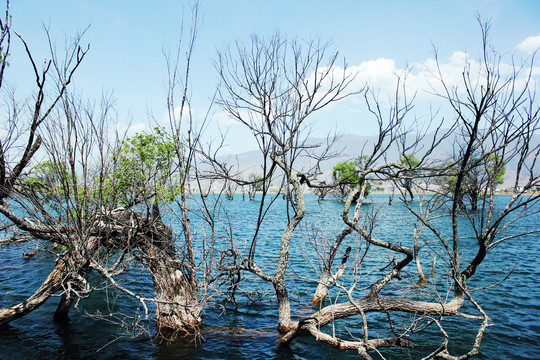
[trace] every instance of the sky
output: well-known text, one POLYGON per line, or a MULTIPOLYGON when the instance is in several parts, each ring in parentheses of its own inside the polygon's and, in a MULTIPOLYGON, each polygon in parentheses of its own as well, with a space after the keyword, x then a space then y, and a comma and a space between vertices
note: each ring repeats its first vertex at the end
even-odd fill
MULTIPOLYGON (((268 36, 277 31, 289 38, 307 39, 317 37, 332 42, 332 47, 351 69, 362 72, 354 86, 366 80, 380 94, 392 94, 396 74, 408 67, 412 68, 410 79, 422 110, 422 102, 427 101, 423 93, 426 70, 433 64, 434 49, 451 76, 458 74, 463 65, 464 53, 477 58, 481 44, 481 34, 477 16, 491 21, 490 41, 499 52, 509 58, 530 60, 532 52, 540 46, 540 1, 532 0, 377 1, 259 0, 200 0, 200 24, 191 71, 191 106, 194 116, 202 117, 208 112, 218 81, 214 63, 217 52, 231 46, 235 41, 246 42, 252 34, 268 36)), ((191 3, 187 1, 90 0, 11 0, 12 28, 25 39, 38 63, 48 57, 44 26, 48 27, 58 49, 62 48, 66 38, 86 30, 82 43, 90 45, 90 50, 75 78, 74 89, 83 96, 98 100, 103 92, 113 94, 119 126, 131 124, 133 131, 149 128, 149 114, 159 122, 166 117, 167 71, 164 52, 175 48, 179 38, 182 19, 189 23, 191 3)), ((372 135, 375 129, 365 121, 360 99, 351 98, 316 115, 315 135, 320 136, 333 129, 346 134, 372 135)), ((215 138, 218 129, 228 131, 226 152, 236 153, 251 150, 256 146, 239 124, 228 121, 222 110, 215 106, 210 109, 212 119, 207 130, 209 142, 215 138)), ((18 39, 13 39, 7 83, 24 95, 34 84, 30 65, 18 39)))

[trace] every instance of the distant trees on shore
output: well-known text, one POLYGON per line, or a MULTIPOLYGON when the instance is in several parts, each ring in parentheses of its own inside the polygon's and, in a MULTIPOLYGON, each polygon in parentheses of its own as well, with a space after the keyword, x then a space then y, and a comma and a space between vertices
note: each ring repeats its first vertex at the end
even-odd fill
MULTIPOLYGON (((203 144, 202 131, 207 123, 197 126, 189 109, 191 60, 199 24, 197 6, 192 7, 192 22, 182 48, 167 57, 169 80, 167 104, 168 124, 131 137, 110 132, 114 121, 111 98, 84 102, 70 86, 78 68, 83 64, 88 50, 79 36, 70 43, 65 54, 57 53, 50 38, 50 60, 40 69, 24 39, 19 36, 35 75, 35 93, 28 97, 30 113, 18 113, 19 105, 12 101, 5 132, 0 133, 0 207, 4 230, 16 229, 56 256, 53 271, 45 275, 41 286, 26 300, 0 310, 0 327, 25 316, 56 295, 60 299, 54 318, 65 321, 74 303, 101 288, 113 289, 141 305, 138 314, 117 314, 118 323, 136 334, 149 331, 149 320, 154 321, 160 337, 172 341, 199 336, 205 306, 211 303, 242 305, 242 282, 247 274, 274 289, 279 346, 287 346, 303 335, 337 348, 355 351, 366 360, 381 348, 415 346, 409 335, 421 342, 427 328, 440 332, 441 343, 425 358, 466 359, 478 354, 483 335, 492 321, 469 286, 469 279, 483 276, 476 271, 499 243, 516 239, 525 233, 507 235, 508 227, 537 210, 539 194, 523 195, 540 185, 536 163, 540 149, 530 141, 538 131, 540 109, 534 93, 532 68, 515 66, 510 72, 502 70, 501 57, 489 44, 489 24, 481 22, 482 44, 477 68, 466 61, 459 86, 447 79, 436 56, 432 80, 437 82, 437 97, 445 100, 451 109, 451 122, 433 117, 424 131, 411 130, 412 99, 405 94, 406 73, 396 76, 396 89, 390 104, 384 105, 366 83, 356 88, 355 76, 324 41, 291 39, 277 33, 268 39, 257 35, 218 52, 215 66, 220 83, 215 102, 227 115, 247 128, 259 146, 261 167, 247 177, 232 164, 218 158, 221 144, 203 144), (331 183, 321 180, 320 162, 332 157, 336 135, 317 145, 308 141, 314 115, 349 96, 360 96, 378 130, 377 142, 367 145, 357 159, 335 165, 331 183), (377 233, 378 212, 361 210, 373 182, 391 182, 414 222, 414 230, 391 239, 377 233), (308 216, 304 196, 307 191, 338 191, 343 201, 338 233, 319 239, 319 227, 298 235, 308 216), (248 188, 249 198, 257 201, 251 226, 241 237, 233 227, 222 201, 241 186, 248 188), (261 234, 270 208, 283 204, 284 222, 271 255, 277 260, 271 264, 261 261, 261 234), (448 318, 459 317, 477 328, 476 338, 466 353, 452 355, 453 338, 445 331, 448 318), (513 192, 502 209, 494 210, 496 188, 510 160, 517 163, 513 192), (312 308, 291 301, 291 277, 302 280, 312 308), (448 159, 434 159, 429 156, 443 140, 459 136, 448 159), (422 271, 426 259, 438 260, 446 279, 437 282, 422 271), (358 317, 357 328, 350 329, 350 339, 333 331, 343 318, 358 317), (304 253, 303 264, 291 263, 291 247, 301 240, 311 249, 304 253), (371 313, 383 314, 385 333, 373 332, 371 313), (429 128, 435 132, 427 148, 419 146, 429 128), (388 161, 389 148, 398 145, 399 161, 388 161), (386 255, 388 263, 371 262, 374 253, 386 255), (143 268, 145 276, 137 276, 134 285, 127 275, 143 268), (301 157, 311 159, 308 166, 299 166, 301 157), (298 268, 313 269, 309 274, 297 273, 298 268), (466 303, 471 314, 462 314, 466 303), (36 159, 40 150, 45 161, 36 159)), ((8 9, 0 25, 0 87, 4 82, 12 31, 8 9)))

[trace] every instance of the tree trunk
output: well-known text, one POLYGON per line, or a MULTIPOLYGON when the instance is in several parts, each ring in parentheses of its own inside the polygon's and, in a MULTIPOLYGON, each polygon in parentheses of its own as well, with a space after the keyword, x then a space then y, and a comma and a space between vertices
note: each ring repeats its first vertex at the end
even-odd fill
POLYGON ((182 263, 167 256, 157 256, 156 258, 149 261, 147 266, 151 274, 154 286, 156 305, 156 322, 160 332, 168 332, 190 334, 196 333, 196 329, 201 320, 199 316, 202 310, 198 295, 198 289, 192 286, 191 282, 186 273, 182 263))
POLYGON ((478 208, 478 193, 476 192, 472 192, 471 194, 470 192, 471 206, 471 210, 476 211, 478 208))
POLYGON ((197 334, 197 327, 201 320, 200 315, 202 308, 199 298, 197 284, 194 271, 191 265, 180 259, 176 249, 172 232, 161 220, 152 218, 140 213, 118 209, 113 211, 109 214, 125 232, 130 232, 132 224, 137 224, 137 238, 134 245, 129 238, 126 244, 119 244, 115 246, 137 246, 142 254, 140 260, 149 271, 153 280, 156 309, 156 323, 161 333, 174 336, 181 334, 197 334))
POLYGON ((146 238, 140 246, 145 258, 145 265, 148 269, 153 280, 156 304, 156 323, 161 333, 167 332, 175 334, 184 333, 185 335, 197 333, 196 327, 201 322, 200 315, 202 308, 199 300, 197 284, 194 271, 191 266, 178 258, 172 233, 161 221, 154 219, 151 226, 152 231, 146 234, 146 238))
POLYGON ((59 303, 54 315, 54 320, 58 322, 64 322, 68 320, 68 314, 72 304, 73 304, 74 298, 68 294, 64 293, 61 297, 60 303, 59 303))
POLYGON ((423 286, 427 285, 428 282, 423 270, 420 260, 419 254, 420 248, 419 243, 419 239, 420 233, 425 224, 421 223, 417 226, 419 227, 415 229, 414 234, 414 241, 413 254, 415 261, 416 268, 418 273, 419 279, 417 283, 418 286, 423 286))
POLYGON ((409 183, 406 188, 407 192, 409 193, 411 201, 412 200, 414 200, 414 195, 412 191, 411 185, 409 183))
POLYGON ((464 301, 463 293, 455 295, 451 301, 444 303, 417 301, 404 298, 366 297, 357 301, 335 304, 327 306, 298 322, 292 323, 292 329, 278 340, 279 345, 285 345, 290 343, 295 337, 304 332, 309 327, 314 325, 318 330, 338 319, 345 318, 361 314, 361 313, 394 311, 414 314, 417 316, 425 315, 434 316, 452 316, 456 315, 463 305, 464 301))
POLYGON ((7 324, 26 315, 39 307, 49 299, 54 294, 62 289, 62 283, 65 275, 66 265, 65 261, 61 259, 47 278, 33 295, 23 302, 9 308, 0 309, 0 326, 7 324))
POLYGON ((326 270, 326 265, 325 268, 322 273, 320 279, 319 283, 317 287, 314 295, 312 299, 312 304, 317 305, 321 304, 325 299, 327 295, 328 291, 328 280, 330 273, 330 272, 326 270))
MULTIPOLYGON (((342 230, 339 235, 332 247, 330 252, 325 262, 324 266, 318 286, 312 299, 312 303, 318 305, 322 303, 325 299, 327 295, 328 291, 328 287, 335 279, 329 283, 329 279, 331 275, 331 268, 338 250, 340 246, 343 239, 352 232, 352 228, 349 227, 342 230)), ((346 261, 351 250, 349 246, 342 261, 342 266, 346 261)))
POLYGON ((292 325, 290 315, 291 310, 290 307, 290 303, 286 287, 284 281, 274 282, 274 286, 278 302, 278 317, 279 315, 278 324, 278 331, 281 333, 286 333, 292 329, 292 325))
MULTIPOLYGON (((272 281, 275 289, 278 302, 279 319, 278 330, 283 333, 291 330, 290 304, 285 282, 285 275, 287 270, 290 248, 290 242, 295 229, 303 218, 305 213, 305 206, 302 186, 299 180, 297 172, 289 172, 289 176, 290 182, 293 186, 294 200, 296 201, 295 214, 289 221, 282 235, 280 243, 280 252, 275 274, 272 281)), ((286 173, 289 170, 283 162, 277 156, 273 155, 273 159, 286 173)))
MULTIPOLYGON (((328 290, 328 286, 340 276, 345 270, 345 265, 350 253, 351 249, 352 248, 348 247, 342 259, 342 263, 337 275, 329 282, 331 275, 331 270, 335 257, 340 246, 345 237, 352 233, 353 229, 350 225, 347 227, 342 229, 331 249, 325 262, 320 281, 312 300, 312 304, 321 304, 327 296, 328 290)), ((363 202, 367 185, 367 181, 362 181, 353 191, 347 198, 342 217, 347 217, 349 212, 350 205, 355 202, 356 202, 354 215, 352 220, 354 224, 358 221, 360 214, 360 208, 363 202)))

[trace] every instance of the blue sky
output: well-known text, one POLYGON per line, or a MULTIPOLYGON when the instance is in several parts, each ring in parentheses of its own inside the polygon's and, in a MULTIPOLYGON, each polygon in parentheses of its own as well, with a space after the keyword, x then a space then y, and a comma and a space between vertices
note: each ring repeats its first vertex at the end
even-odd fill
MULTIPOLYGON (((351 67, 371 73, 372 85, 382 92, 392 90, 388 76, 381 73, 403 69, 408 65, 420 73, 433 56, 433 45, 437 47, 441 61, 451 67, 453 59, 459 64, 459 54, 466 53, 476 57, 480 48, 480 31, 476 18, 477 14, 492 21, 491 41, 499 52, 519 59, 528 57, 533 48, 540 46, 540 0, 438 1, 237 1, 200 0, 201 22, 192 70, 192 105, 194 114, 205 114, 217 83, 217 76, 212 62, 217 51, 238 40, 247 40, 250 34, 269 35, 276 30, 289 37, 307 38, 316 36, 330 40, 351 67)), ((26 39, 37 60, 47 56, 43 24, 48 25, 59 48, 63 45, 64 37, 73 35, 91 25, 82 41, 90 44, 90 52, 77 75, 75 83, 77 91, 90 98, 98 98, 103 90, 114 93, 119 123, 147 124, 147 112, 151 112, 159 119, 166 115, 166 93, 167 71, 162 50, 176 45, 183 13, 189 18, 189 1, 130 1, 80 0, 62 1, 12 0, 13 29, 26 39)), ((333 126, 342 132, 360 134, 369 133, 373 130, 361 122, 361 109, 353 100, 319 115, 321 133, 333 126)), ((33 85, 29 64, 21 50, 20 42, 14 38, 9 76, 10 83, 23 93, 33 85)), ((219 122, 222 128, 229 128, 231 152, 250 150, 255 144, 240 140, 245 136, 238 126, 227 122, 216 107, 215 120, 209 132, 214 133, 219 122)))

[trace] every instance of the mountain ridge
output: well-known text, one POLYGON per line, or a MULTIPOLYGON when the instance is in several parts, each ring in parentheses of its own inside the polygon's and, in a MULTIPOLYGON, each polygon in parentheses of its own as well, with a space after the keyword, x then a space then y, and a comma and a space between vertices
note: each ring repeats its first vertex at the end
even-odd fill
MULTIPOLYGON (((319 178, 322 180, 330 179, 333 167, 339 162, 352 160, 359 156, 371 152, 373 144, 378 140, 378 135, 366 135, 344 134, 339 137, 337 142, 332 146, 331 151, 337 155, 320 163, 320 170, 322 174, 319 178)), ((258 150, 251 150, 241 153, 224 155, 219 157, 220 161, 225 161, 236 170, 242 173, 247 177, 251 173, 262 174, 262 169, 261 165, 263 160, 262 153, 258 150)), ((450 159, 454 151, 455 144, 460 141, 456 135, 443 140, 430 155, 429 158, 433 160, 439 160, 450 159)), ((503 187, 508 187, 512 186, 512 179, 515 179, 517 164, 517 159, 512 159, 506 166, 506 170, 503 187)), ((434 132, 425 136, 418 142, 414 152, 418 157, 423 155, 430 147, 433 140, 434 132)), ((389 147, 387 152, 384 156, 387 163, 400 161, 401 155, 397 143, 392 143, 389 147)), ((326 138, 309 138, 306 143, 310 146, 313 146, 312 151, 315 155, 320 155, 327 145, 319 149, 315 146, 328 143, 326 138)), ((295 162, 295 168, 300 171, 306 171, 309 167, 314 165, 313 160, 304 155, 295 162)), ((538 145, 540 141, 540 135, 534 134, 530 144, 533 147, 538 145)), ((527 163, 532 163, 532 159, 528 159, 527 163)))

